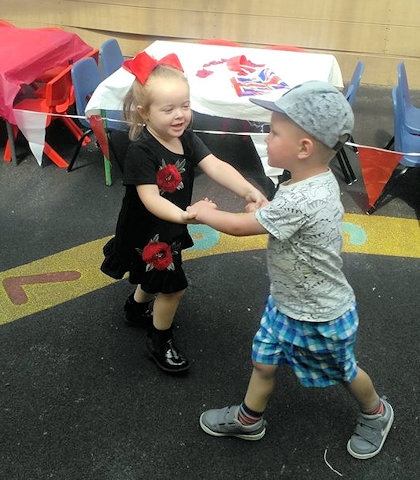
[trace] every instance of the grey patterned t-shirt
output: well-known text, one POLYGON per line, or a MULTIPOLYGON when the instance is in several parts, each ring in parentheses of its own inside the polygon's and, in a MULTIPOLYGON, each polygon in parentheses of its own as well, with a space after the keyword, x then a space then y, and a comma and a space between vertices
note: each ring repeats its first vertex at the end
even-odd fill
POLYGON ((353 289, 348 283, 342 271, 341 249, 342 245, 342 219, 344 211, 340 198, 339 186, 332 172, 328 171, 297 183, 280 186, 273 200, 256 212, 256 218, 269 233, 267 252, 268 271, 271 283, 270 290, 278 309, 283 313, 297 320, 319 322, 332 320, 340 316, 351 307, 355 300, 353 289))

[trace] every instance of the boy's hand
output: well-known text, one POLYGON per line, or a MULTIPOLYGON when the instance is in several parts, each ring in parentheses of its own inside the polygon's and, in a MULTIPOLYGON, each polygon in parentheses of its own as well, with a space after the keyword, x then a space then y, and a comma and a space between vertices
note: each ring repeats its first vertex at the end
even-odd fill
POLYGON ((204 199, 199 201, 187 207, 186 211, 187 211, 189 221, 190 220, 195 220, 194 224, 195 223, 200 223, 200 217, 201 213, 205 211, 210 209, 212 210, 217 209, 217 205, 212 201, 207 198, 204 199))

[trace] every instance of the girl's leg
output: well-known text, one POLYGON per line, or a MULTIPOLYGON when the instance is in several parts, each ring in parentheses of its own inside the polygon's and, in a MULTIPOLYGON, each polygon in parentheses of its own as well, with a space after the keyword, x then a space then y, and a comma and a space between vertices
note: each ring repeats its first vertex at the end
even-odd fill
POLYGON ((153 323, 154 327, 158 330, 166 330, 170 328, 172 324, 174 317, 180 302, 184 294, 185 290, 181 290, 181 291, 169 294, 159 293, 155 300, 154 304, 153 313, 153 323))
POLYGON ((141 285, 137 285, 136 289, 134 292, 133 299, 134 297, 135 302, 140 303, 146 303, 150 302, 154 299, 155 295, 143 291, 141 287, 141 285))
POLYGON ((151 358, 154 360, 158 367, 167 372, 172 373, 177 373, 185 371, 189 368, 189 362, 178 349, 174 344, 171 326, 180 301, 185 291, 184 290, 170 294, 158 294, 155 300, 153 312, 153 326, 147 337, 147 341, 146 345, 151 358))
POLYGON ((142 291, 141 285, 137 285, 136 290, 131 294, 129 296, 124 306, 126 324, 132 327, 149 327, 152 323, 152 312, 151 303, 155 295, 142 291))

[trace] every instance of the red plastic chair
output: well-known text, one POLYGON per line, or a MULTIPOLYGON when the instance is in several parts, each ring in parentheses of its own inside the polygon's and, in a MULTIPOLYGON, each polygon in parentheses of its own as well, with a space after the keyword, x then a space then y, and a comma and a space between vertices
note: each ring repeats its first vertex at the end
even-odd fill
MULTIPOLYGON (((70 117, 62 116, 54 116, 54 114, 63 115, 67 115, 69 109, 75 102, 74 90, 72 82, 71 72, 72 64, 67 66, 55 68, 43 73, 39 78, 35 80, 31 86, 34 89, 31 98, 24 98, 15 102, 14 107, 16 109, 47 113, 46 124, 47 128, 53 120, 59 119, 65 124, 78 141, 83 137, 83 131, 70 117)), ((44 152, 58 167, 65 168, 68 164, 45 140, 44 147, 44 152)), ((8 140, 4 152, 4 160, 10 162, 12 158, 12 154, 10 142, 8 140)), ((94 49, 85 56, 98 59, 99 49, 94 49)), ((18 127, 12 124, 12 130, 13 138, 16 139, 18 132, 18 127)), ((89 144, 90 140, 87 136, 83 141, 83 145, 89 144)))
MULTIPOLYGON (((48 70, 42 73, 33 83, 35 85, 45 84, 56 76, 62 72, 63 68, 64 67, 60 66, 48 70)), ((82 57, 80 58, 93 57, 95 60, 97 64, 99 61, 99 49, 92 49, 92 50, 82 57)))
MULTIPOLYGON (((60 73, 34 91, 35 98, 25 98, 15 103, 14 108, 24 110, 47 113, 46 124, 47 128, 53 120, 60 118, 78 140, 83 135, 82 131, 71 118, 62 116, 54 116, 54 114, 66 115, 70 106, 74 104, 74 94, 71 76, 71 69, 72 65, 67 66, 60 73)), ((59 167, 67 167, 67 162, 45 141, 44 148, 44 153, 59 167)), ((11 161, 11 150, 9 140, 5 148, 4 157, 4 161, 11 161)), ((16 138, 18 133, 18 127, 13 125, 13 137, 16 138)))

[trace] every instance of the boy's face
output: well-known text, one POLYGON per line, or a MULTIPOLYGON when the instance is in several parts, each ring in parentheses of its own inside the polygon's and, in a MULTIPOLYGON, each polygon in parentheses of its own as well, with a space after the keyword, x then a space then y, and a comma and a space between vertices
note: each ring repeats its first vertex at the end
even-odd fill
POLYGON ((288 118, 287 116, 273 112, 271 119, 270 133, 265 140, 267 146, 268 160, 268 164, 273 167, 282 168, 288 170, 293 170, 293 165, 296 161, 301 148, 301 139, 307 136, 304 131, 288 118))

